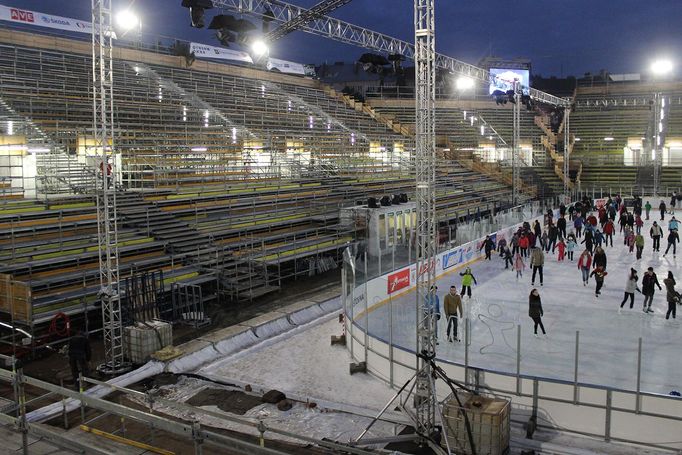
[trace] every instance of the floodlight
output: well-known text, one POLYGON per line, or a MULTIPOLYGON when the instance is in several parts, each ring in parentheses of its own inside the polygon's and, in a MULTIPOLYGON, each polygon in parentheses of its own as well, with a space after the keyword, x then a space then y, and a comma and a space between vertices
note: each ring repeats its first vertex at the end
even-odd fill
POLYGON ((614 141, 614 138, 610 136, 608 136, 604 138, 604 141, 611 142, 609 141, 614 141))
POLYGON ((665 59, 660 59, 662 60, 657 60, 652 63, 651 68, 652 73, 659 76, 666 75, 672 72, 673 68, 673 64, 671 60, 665 59))
POLYGON ((130 10, 124 10, 119 12, 116 16, 116 22, 117 26, 126 31, 134 28, 138 26, 140 22, 138 16, 130 10))
POLYGON ((475 85, 475 81, 471 78, 466 76, 460 76, 456 81, 456 88, 461 91, 473 89, 475 85))
POLYGON ((253 42, 251 46, 252 51, 258 56, 260 56, 265 55, 268 51, 268 47, 266 43, 261 39, 258 39, 253 42))

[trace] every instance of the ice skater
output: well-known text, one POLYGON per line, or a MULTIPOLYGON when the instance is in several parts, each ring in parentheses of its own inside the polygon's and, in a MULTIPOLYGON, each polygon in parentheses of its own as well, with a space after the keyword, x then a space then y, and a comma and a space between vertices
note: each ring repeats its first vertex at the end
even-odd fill
POLYGON ((596 284, 595 295, 598 298, 601 293, 601 289, 604 283, 604 277, 608 274, 602 266, 598 266, 591 272, 590 276, 594 276, 596 284))
POLYGON ((446 335, 449 342, 460 341, 458 337, 458 316, 462 318, 462 302, 461 297, 457 292, 457 287, 452 285, 449 292, 444 298, 444 311, 447 321, 446 335))
POLYGON ((485 253, 485 259, 487 260, 491 260, 491 253, 495 248, 495 244, 491 238, 487 235, 481 246, 478 250, 484 249, 485 253))
POLYGON ((602 267, 605 271, 606 270, 607 264, 607 257, 604 250, 600 247, 597 247, 594 254, 593 259, 593 266, 594 268, 598 267, 602 267))
POLYGON ((670 230, 667 239, 667 247, 664 253, 663 257, 665 257, 672 246, 673 252, 673 258, 677 257, 676 256, 676 245, 680 240, 679 236, 676 230, 672 229, 674 230, 670 230))
POLYGON ((663 290, 659 283, 652 267, 648 267, 647 271, 644 275, 642 281, 642 294, 644 295, 643 310, 646 313, 653 313, 651 307, 655 290, 655 286, 658 286, 659 290, 663 290))
POLYGON ((519 252, 517 253, 514 260, 514 270, 516 270, 516 280, 518 281, 520 276, 522 279, 522 275, 525 268, 525 264, 522 257, 519 252))
POLYGON ((609 219, 605 225, 603 229, 603 232, 605 236, 605 246, 613 246, 613 236, 615 232, 615 227, 612 220, 609 219))
POLYGON ((632 253, 634 249, 636 236, 634 232, 630 229, 626 238, 626 245, 627 245, 629 249, 629 253, 632 253))
POLYGON ((591 265, 592 265, 592 256, 589 250, 585 249, 579 258, 577 266, 580 271, 581 271, 583 284, 585 286, 588 284, 591 265))
POLYGON ((505 269, 508 269, 511 265, 513 269, 513 258, 511 250, 507 247, 503 250, 503 257, 505 261, 505 269))
POLYGON ((569 236, 566 245, 567 253, 569 260, 572 261, 574 260, 574 253, 577 248, 577 244, 574 237, 570 235, 569 236))
POLYGON ((671 230, 679 230, 679 222, 673 215, 672 217, 668 224, 668 229, 671 230))
POLYGON ((640 233, 635 236, 636 255, 636 259, 639 260, 641 259, 643 250, 644 248, 644 239, 643 235, 640 233))
POLYGON ((544 315, 540 297, 537 289, 532 289, 532 290, 529 296, 529 315, 534 323, 534 336, 538 338, 537 330, 539 325, 541 329, 543 334, 546 338, 546 332, 543 324, 541 319, 544 315))
POLYGON ((671 314, 674 320, 676 317, 676 307, 680 300, 680 294, 674 289, 676 282, 671 271, 669 271, 666 279, 663 280, 664 284, 666 287, 666 292, 668 307, 666 314, 666 320, 668 320, 671 314))
POLYGON ((660 221, 664 221, 666 210, 667 208, 665 203, 662 199, 659 205, 660 216, 661 215, 660 221))
POLYGON ((632 309, 634 304, 634 292, 636 291, 641 293, 641 291, 637 285, 638 278, 637 271, 632 267, 626 281, 623 299, 618 310, 619 314, 620 313, 628 298, 630 299, 630 309, 632 309))
POLYGON ((528 250, 530 242, 529 239, 528 235, 524 233, 519 239, 519 248, 522 256, 524 257, 528 257, 528 250))
POLYGON ((574 222, 574 226, 576 233, 577 237, 580 238, 582 234, 582 229, 585 222, 585 219, 580 215, 579 215, 575 218, 574 222))
POLYGON ((436 340, 438 339, 438 321, 441 317, 440 310, 440 305, 439 298, 437 294, 438 287, 434 285, 430 289, 428 293, 425 297, 424 306, 424 317, 431 317, 434 329, 436 340))
POLYGON ((543 274, 544 258, 544 254, 541 248, 533 248, 531 255, 531 261, 530 266, 533 271, 532 276, 532 280, 531 284, 534 285, 537 271, 539 274, 540 285, 543 286, 543 274))
POLYGON ((652 206, 649 201, 647 201, 644 207, 645 208, 646 220, 649 220, 650 218, 650 213, 652 206))
POLYGON ((460 276, 462 276, 462 286, 460 294, 463 298, 466 292, 470 299, 472 294, 471 288, 472 282, 477 285, 477 282, 469 267, 467 267, 464 272, 460 272, 460 276))
POLYGON ((640 234, 641 233, 641 229, 643 226, 643 221, 641 217, 641 215, 636 215, 635 218, 635 220, 636 234, 640 234))
MULTIPOLYGON (((558 251, 558 262, 560 262, 564 260, 565 256, 566 245, 562 237, 561 239, 560 237, 559 241, 555 247, 558 251)), ((554 252, 554 248, 553 251, 551 252, 554 252)))
POLYGON ((656 221, 654 221, 652 226, 650 229, 650 236, 653 240, 653 251, 656 252, 660 251, 660 239, 663 233, 662 228, 658 225, 656 221))

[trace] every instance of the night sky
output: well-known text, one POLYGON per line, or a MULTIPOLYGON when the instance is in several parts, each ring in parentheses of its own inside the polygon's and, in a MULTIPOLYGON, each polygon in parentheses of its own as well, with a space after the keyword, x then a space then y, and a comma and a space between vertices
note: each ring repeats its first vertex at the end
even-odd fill
MULTIPOLYGON (((491 54, 505 58, 524 57, 531 59, 534 74, 563 76, 576 75, 606 69, 613 73, 645 72, 654 56, 665 56, 676 62, 676 75, 682 74, 682 32, 679 25, 682 15, 682 0, 436 0, 436 40, 438 52, 475 64, 481 58, 491 54)), ((331 14, 343 20, 413 42, 412 0, 355 0, 331 14)), ((145 32, 218 45, 212 31, 191 29, 187 9, 180 7, 180 0, 113 0, 116 9, 130 5, 141 16, 145 32)), ((315 63, 356 60, 365 50, 300 32, 295 32, 278 41, 270 56, 306 63, 315 63)), ((25 8, 47 13, 90 20, 90 0, 0 0, 0 4, 25 8)), ((320 0, 287 0, 300 6, 311 6, 320 0)), ((207 23, 219 9, 207 10, 207 23)))

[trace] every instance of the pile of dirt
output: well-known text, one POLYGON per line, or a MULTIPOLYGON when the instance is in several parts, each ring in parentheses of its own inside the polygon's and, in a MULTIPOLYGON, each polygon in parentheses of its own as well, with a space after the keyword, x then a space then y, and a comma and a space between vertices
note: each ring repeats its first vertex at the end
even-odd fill
POLYGON ((224 411, 239 415, 243 415, 249 410, 263 403, 260 397, 247 394, 243 392, 212 388, 206 388, 189 399, 186 403, 193 406, 201 406, 214 405, 224 411))

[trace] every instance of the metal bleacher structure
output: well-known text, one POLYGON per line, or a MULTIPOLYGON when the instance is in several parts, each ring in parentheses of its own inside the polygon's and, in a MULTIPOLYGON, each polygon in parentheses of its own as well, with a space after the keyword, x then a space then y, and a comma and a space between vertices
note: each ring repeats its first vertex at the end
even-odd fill
MULTIPOLYGON (((653 174, 647 153, 632 165, 624 165, 624 149, 629 142, 640 143, 646 151, 651 149, 647 139, 652 137, 658 125, 654 125, 654 93, 663 93, 669 104, 669 116, 664 121, 669 141, 662 145, 668 146, 682 136, 682 82, 648 82, 615 83, 577 87, 574 103, 575 108, 571 116, 571 129, 580 140, 575 143, 573 158, 582 163, 581 185, 586 191, 594 188, 613 189, 622 188, 647 193, 652 185, 653 174)), ((662 167, 660 186, 664 195, 679 190, 682 185, 682 162, 673 161, 662 167)))
MULTIPOLYGON (((249 301, 280 289, 284 281, 336 268, 342 248, 354 238, 354 232, 340 228, 339 209, 375 197, 414 192, 413 135, 400 122, 377 118, 375 111, 317 81, 246 67, 196 61, 189 69, 184 58, 163 52, 118 47, 114 48, 115 149, 120 155, 120 175, 116 177, 120 278, 161 271, 165 286, 200 286, 205 302, 249 301)), ((60 313, 73 317, 98 309, 99 274, 95 185, 98 170, 85 155, 92 130, 91 51, 89 42, 8 29, 0 30, 0 128, 11 120, 14 137, 23 137, 22 148, 8 148, 8 163, 15 157, 36 160, 35 175, 19 175, 7 164, 3 175, 11 175, 0 190, 0 315, 32 333, 43 333, 60 313)), ((462 164, 441 147, 442 159, 438 172, 438 217, 445 227, 479 210, 482 215, 511 201, 511 187, 494 173, 462 164)), ((527 197, 537 196, 537 189, 526 184, 527 197)))

